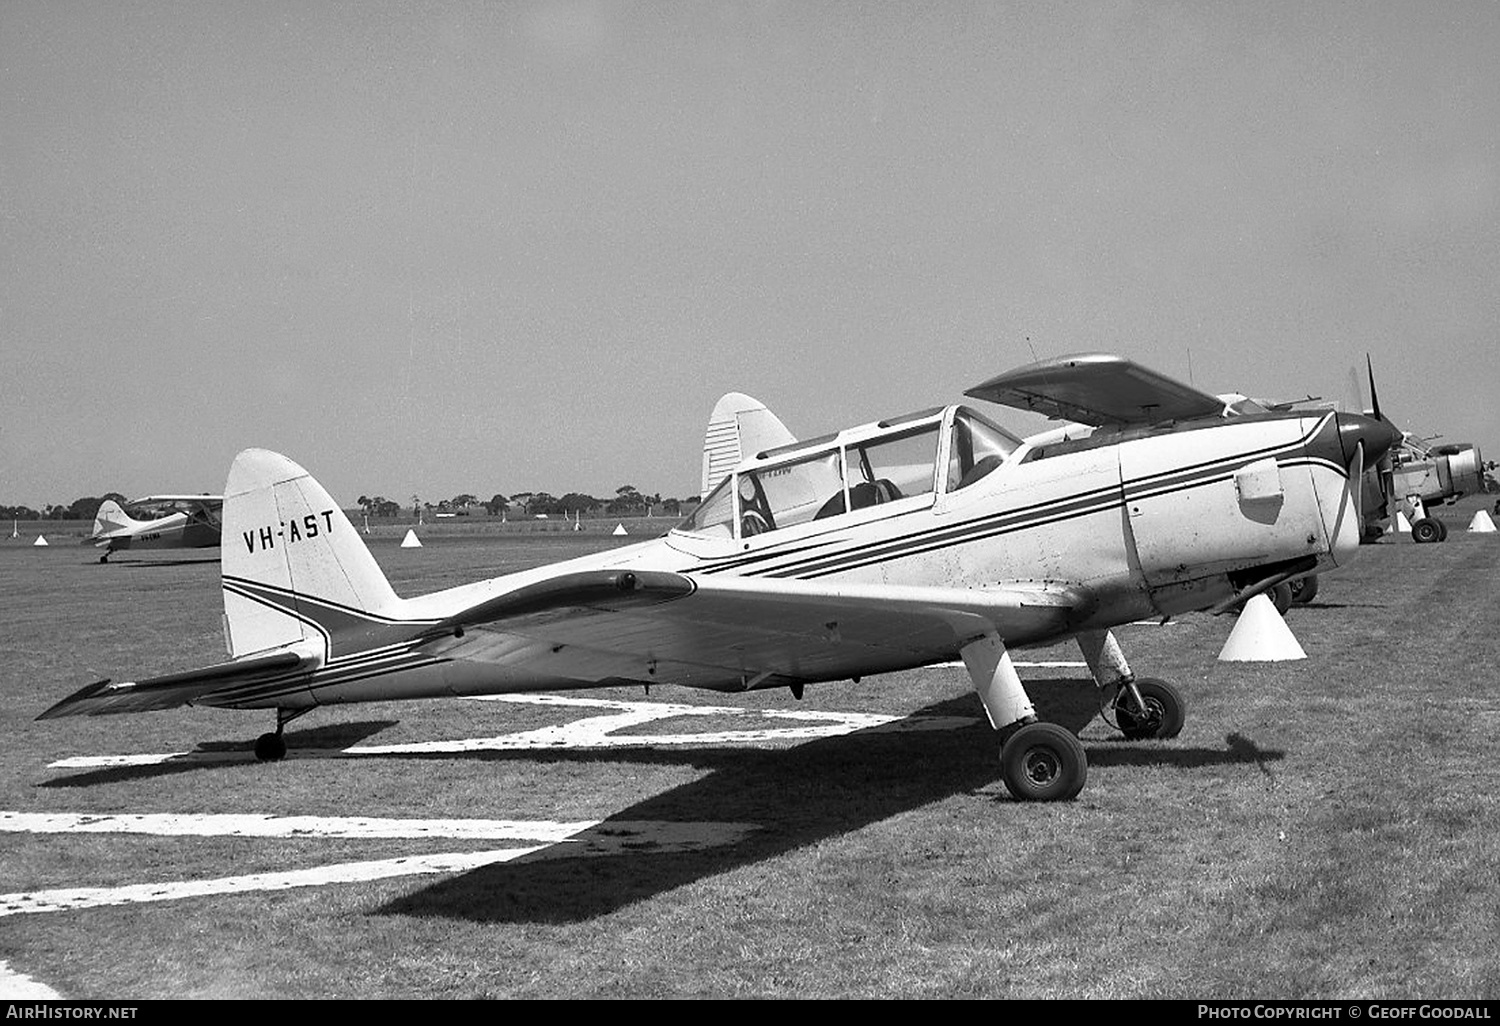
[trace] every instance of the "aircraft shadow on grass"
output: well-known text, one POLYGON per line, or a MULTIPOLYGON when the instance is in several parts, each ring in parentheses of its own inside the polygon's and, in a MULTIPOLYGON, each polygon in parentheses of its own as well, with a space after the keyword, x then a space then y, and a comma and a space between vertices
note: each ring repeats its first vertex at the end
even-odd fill
MULTIPOLYGON (((893 731, 876 728, 809 742, 788 750, 718 749, 688 753, 652 752, 651 761, 677 757, 711 769, 707 777, 638 802, 570 840, 509 862, 492 864, 422 888, 376 909, 380 913, 444 917, 480 922, 557 923, 585 921, 686 884, 851 832, 896 815, 959 794, 993 794, 995 802, 1012 802, 998 785, 997 756, 976 697, 969 695, 925 707, 918 716, 975 716, 975 726, 952 731, 893 731), (623 850, 618 854, 571 857, 591 847, 587 842, 625 832, 639 822, 694 824, 743 823, 754 828, 734 843, 684 851, 623 850)), ((1171 765, 1195 767, 1213 764, 1258 763, 1282 757, 1241 738, 1222 750, 1127 746, 1113 742, 1089 743, 1089 758, 1096 765, 1171 765)), ((1037 713, 1077 731, 1096 713, 1091 695, 1089 702, 1050 703, 1038 696, 1037 713)), ((623 752, 593 754, 602 761, 620 762, 623 752)), ((531 754, 506 752, 485 755, 529 759, 531 754)))
POLYGON ((115 561, 114 565, 137 569, 179 567, 183 566, 209 564, 218 565, 220 561, 218 557, 209 558, 190 558, 167 560, 115 561))
MULTIPOLYGON (((253 760, 253 744, 242 740, 200 742, 187 758, 143 765, 111 766, 63 776, 42 783, 37 786, 48 788, 82 787, 149 779, 223 767, 225 761, 195 758, 244 752, 247 761, 253 760)), ((361 743, 399 724, 399 720, 383 719, 336 723, 288 733, 300 748, 310 751, 323 750, 337 752, 361 743)))
MULTIPOLYGON (((977 696, 970 693, 926 706, 914 716, 968 718, 972 726, 941 730, 896 730, 879 726, 774 750, 716 744, 688 748, 550 749, 346 756, 351 760, 377 758, 618 764, 689 764, 708 771, 703 778, 636 802, 570 839, 508 862, 491 864, 423 887, 374 910, 379 913, 444 917, 477 922, 558 923, 586 921, 690 883, 785 854, 956 795, 974 795, 1027 812, 1000 786, 996 748, 977 696), (657 848, 619 843, 642 823, 680 825, 688 837, 718 823, 749 827, 729 843, 657 848)), ((1178 747, 1169 742, 1128 743, 1113 738, 1085 741, 1093 767, 1171 766, 1190 769, 1213 765, 1253 764, 1269 776, 1267 763, 1284 757, 1238 734, 1228 735, 1225 748, 1178 747)), ((1053 679, 1035 693, 1037 713, 1078 733, 1098 714, 1093 681, 1053 679)), ((106 768, 47 782, 44 787, 74 787, 146 779, 223 766, 222 760, 187 760, 142 766, 106 768)), ((297 732, 297 750, 325 750, 330 757, 397 724, 393 719, 333 724, 297 732)), ((244 742, 204 742, 193 755, 245 751, 244 742)))

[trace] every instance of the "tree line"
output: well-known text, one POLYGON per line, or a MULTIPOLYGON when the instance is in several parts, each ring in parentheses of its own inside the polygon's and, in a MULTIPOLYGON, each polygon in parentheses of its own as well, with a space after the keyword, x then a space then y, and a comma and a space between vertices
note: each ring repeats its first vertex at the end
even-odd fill
POLYGON ((498 493, 483 502, 475 494, 465 493, 433 503, 414 495, 405 505, 381 495, 361 495, 356 502, 367 517, 398 517, 410 510, 410 515, 449 513, 456 515, 473 515, 480 511, 491 516, 513 515, 526 517, 547 516, 641 516, 659 513, 675 517, 698 503, 697 496, 686 500, 641 492, 633 485, 626 484, 617 489, 612 500, 577 492, 569 492, 559 497, 546 492, 518 492, 508 496, 498 493))
MULTIPOLYGON (((380 495, 359 497, 357 504, 367 517, 398 517, 409 510, 411 515, 446 513, 469 515, 482 511, 491 516, 641 516, 658 513, 670 516, 680 516, 699 502, 696 496, 686 499, 642 493, 635 486, 626 484, 617 489, 613 498, 604 499, 572 491, 558 498, 546 492, 518 492, 510 496, 497 493, 484 502, 467 493, 434 502, 425 502, 415 495, 405 505, 380 495)), ((103 495, 78 498, 68 505, 47 504, 40 510, 24 505, 0 505, 0 519, 27 520, 93 520, 103 502, 111 499, 124 506, 128 499, 117 491, 103 495)))
POLYGON ((47 503, 40 511, 25 505, 0 505, 0 519, 27 520, 93 520, 103 502, 111 499, 122 505, 128 500, 118 492, 109 492, 102 496, 78 498, 66 506, 47 503))

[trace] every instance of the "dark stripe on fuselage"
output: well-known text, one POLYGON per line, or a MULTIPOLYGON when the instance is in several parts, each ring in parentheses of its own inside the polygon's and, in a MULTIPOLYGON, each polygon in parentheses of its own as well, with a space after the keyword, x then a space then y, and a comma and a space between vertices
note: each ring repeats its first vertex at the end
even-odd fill
POLYGON ((1240 469, 1260 460, 1279 455, 1278 466, 1320 465, 1346 476, 1345 469, 1328 460, 1305 455, 1304 448, 1334 422, 1330 413, 1298 439, 1202 461, 1197 464, 1130 479, 1119 486, 1109 486, 986 515, 961 523, 921 529, 876 545, 852 545, 839 552, 822 551, 834 542, 825 538, 792 547, 735 555, 709 565, 686 568, 683 572, 788 578, 815 578, 1043 526, 1119 508, 1130 501, 1176 493, 1232 479, 1240 469))
POLYGON ((223 578, 223 589, 300 621, 317 631, 324 639, 325 663, 310 674, 292 674, 226 689, 203 696, 203 704, 228 705, 269 702, 281 697, 310 692, 315 700, 317 690, 410 669, 416 669, 449 661, 444 658, 419 653, 416 638, 437 620, 402 620, 377 615, 261 582, 227 576, 223 578))

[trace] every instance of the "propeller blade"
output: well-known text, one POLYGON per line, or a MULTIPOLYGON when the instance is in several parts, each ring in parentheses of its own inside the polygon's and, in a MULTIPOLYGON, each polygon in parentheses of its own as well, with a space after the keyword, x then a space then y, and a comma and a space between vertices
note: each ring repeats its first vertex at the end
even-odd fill
POLYGON ((1356 446, 1354 454, 1348 467, 1349 476, 1348 481, 1348 490, 1352 498, 1353 506, 1357 523, 1363 525, 1363 511, 1362 507, 1364 464, 1364 444, 1361 440, 1356 446))
POLYGON ((1373 372, 1372 360, 1367 352, 1367 368, 1369 380, 1370 396, 1372 407, 1372 413, 1375 418, 1381 420, 1385 420, 1380 411, 1373 372))

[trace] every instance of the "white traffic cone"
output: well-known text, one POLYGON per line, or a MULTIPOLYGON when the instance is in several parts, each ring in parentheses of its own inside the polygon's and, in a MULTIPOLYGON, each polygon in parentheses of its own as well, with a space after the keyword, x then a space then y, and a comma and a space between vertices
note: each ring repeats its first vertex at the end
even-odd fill
POLYGON ((1484 510, 1476 510, 1467 531, 1478 533, 1495 533, 1497 528, 1490 514, 1484 510))
POLYGON ((1307 656, 1269 596, 1263 592, 1246 601, 1237 622, 1218 657, 1219 661, 1278 661, 1303 659, 1307 656))
POLYGON ((401 548, 410 548, 421 547, 422 544, 415 534, 414 529, 409 529, 400 544, 401 548))
POLYGON ((1410 523, 1404 512, 1398 511, 1387 533, 1410 533, 1411 529, 1410 523))
POLYGON ((49 545, 44 536, 39 535, 33 544, 33 546, 45 546, 49 545))
POLYGON ((628 534, 627 530, 624 528, 622 523, 617 523, 617 526, 612 533, 615 536, 623 536, 628 534))

